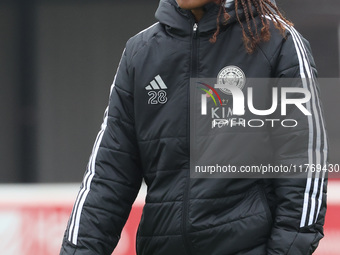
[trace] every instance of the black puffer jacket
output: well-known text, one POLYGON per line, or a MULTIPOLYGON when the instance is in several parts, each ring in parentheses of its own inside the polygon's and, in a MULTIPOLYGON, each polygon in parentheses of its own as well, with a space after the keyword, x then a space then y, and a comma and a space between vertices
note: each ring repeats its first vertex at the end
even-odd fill
MULTIPOLYGON (((116 245, 143 178, 148 186, 146 201, 137 236, 137 255, 172 255, 176 254, 207 255, 252 255, 277 254, 304 255, 312 253, 323 235, 323 226, 326 207, 326 179, 324 173, 313 174, 308 178, 261 179, 199 178, 189 178, 189 86, 191 77, 216 77, 223 68, 232 66, 234 73, 241 70, 247 78, 278 77, 308 78, 300 84, 307 87, 313 98, 304 105, 313 115, 307 116, 291 111, 287 113, 286 119, 298 119, 298 125, 295 129, 273 128, 269 130, 267 126, 247 132, 225 132, 221 139, 227 141, 223 153, 225 161, 235 165, 250 164, 258 165, 264 162, 279 165, 327 164, 327 141, 315 77, 316 73, 308 42, 291 27, 287 26, 285 39, 272 25, 270 41, 260 44, 253 54, 246 53, 242 39, 242 29, 236 20, 234 8, 227 9, 231 17, 227 25, 222 27, 216 43, 212 44, 209 40, 216 29, 217 6, 211 3, 206 6, 206 14, 196 26, 191 12, 179 9, 175 0, 162 0, 156 13, 157 23, 128 40, 111 90, 110 101, 101 130, 97 137, 84 179, 65 233, 61 254, 83 255, 110 254, 116 245)), ((264 106, 271 103, 271 97, 259 90, 264 106)))

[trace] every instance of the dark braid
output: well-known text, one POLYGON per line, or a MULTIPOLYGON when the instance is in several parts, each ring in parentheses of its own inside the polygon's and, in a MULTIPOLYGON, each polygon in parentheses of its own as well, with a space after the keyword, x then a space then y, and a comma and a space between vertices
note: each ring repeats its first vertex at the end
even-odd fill
POLYGON ((248 7, 250 11, 251 9, 251 12, 250 12, 253 23, 255 27, 255 32, 257 37, 258 35, 258 28, 257 23, 254 17, 252 9, 252 1, 247 1, 248 3, 248 7))
POLYGON ((280 31, 284 36, 285 29, 284 24, 283 26, 282 22, 286 22, 287 24, 292 25, 292 23, 291 23, 285 19, 281 13, 278 13, 276 16, 275 14, 269 7, 265 5, 264 8, 265 10, 272 19, 274 19, 275 22, 274 23, 275 27, 280 30, 280 31), (279 18, 277 16, 278 14, 279 18))
MULTIPOLYGON (((259 41, 259 36, 255 37, 252 30, 250 21, 250 17, 249 12, 253 13, 251 8, 249 11, 245 3, 246 0, 238 0, 242 2, 241 3, 246 20, 248 32, 250 35, 250 39, 245 32, 243 35, 245 44, 245 46, 248 52, 252 51, 253 48, 255 48, 259 41), (247 37, 249 38, 244 38, 247 37)), ((236 11, 237 13, 237 8, 236 11)))
MULTIPOLYGON (((270 33, 269 29, 270 25, 269 19, 273 20, 274 25, 280 32, 284 37, 285 33, 285 27, 284 22, 288 25, 294 25, 286 19, 281 13, 276 5, 275 5, 269 0, 234 0, 235 6, 236 18, 242 29, 242 34, 245 47, 248 53, 252 53, 260 42, 264 42, 270 40, 270 33), (254 7, 258 15, 262 25, 260 34, 259 32, 257 23, 254 16, 254 7), (247 31, 241 20, 238 11, 241 7, 245 18, 247 27, 247 31)), ((230 17, 224 7, 227 0, 220 0, 220 8, 217 19, 217 27, 216 31, 210 40, 212 43, 216 42, 216 38, 220 31, 220 16, 223 9, 224 21, 227 22, 230 17)))
POLYGON ((220 30, 220 16, 222 11, 223 11, 223 15, 224 23, 226 24, 230 17, 231 16, 227 13, 225 8, 224 7, 225 1, 227 0, 222 0, 221 3, 218 14, 216 21, 217 19, 217 28, 215 32, 212 37, 209 41, 212 43, 215 43, 217 39, 217 35, 219 34, 220 30))
POLYGON ((249 45, 249 38, 246 33, 243 24, 240 19, 238 12, 237 13, 238 7, 238 2, 239 1, 235 0, 235 7, 236 13, 236 17, 242 29, 243 38, 244 44, 245 45, 247 52, 249 49, 248 50, 249 45))
MULTIPOLYGON (((260 15, 261 23, 262 23, 261 34, 261 38, 263 38, 263 41, 268 41, 270 39, 269 24, 269 20, 267 19, 262 15, 260 15)), ((252 0, 253 4, 254 4, 256 9, 258 13, 264 13, 263 8, 262 2, 261 0, 259 4, 257 0, 252 0)))

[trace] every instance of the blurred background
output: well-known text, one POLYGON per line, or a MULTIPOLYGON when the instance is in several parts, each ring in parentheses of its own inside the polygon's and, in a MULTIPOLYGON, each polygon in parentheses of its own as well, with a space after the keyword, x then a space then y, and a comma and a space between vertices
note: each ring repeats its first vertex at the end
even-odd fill
MULTIPOLYGON (((0 0, 0 142, 0 197, 0 248, 8 254, 19 254, 12 244, 8 229, 14 229, 13 224, 22 230, 36 228, 42 236, 28 248, 20 248, 21 254, 31 254, 28 249, 33 249, 35 255, 44 254, 58 254, 48 249, 39 253, 46 246, 45 242, 54 238, 55 246, 59 247, 61 240, 60 234, 64 228, 78 188, 83 176, 96 134, 99 130, 108 100, 109 91, 121 54, 128 39, 132 36, 155 22, 154 13, 158 5, 158 0, 0 0), (46 219, 51 223, 61 225, 50 235, 44 235, 46 219), (23 226, 23 216, 42 225, 23 226), (13 216, 19 210, 17 218, 13 216)), ((340 124, 338 99, 340 91, 338 79, 340 72, 340 1, 336 0, 281 0, 276 0, 279 6, 303 36, 310 41, 320 78, 334 78, 321 87, 321 91, 331 150, 330 163, 340 164, 340 124)), ((331 176, 333 195, 330 215, 340 213, 338 186, 337 176, 331 176)), ((333 218, 329 220, 331 226, 339 226, 334 231, 340 239, 340 224, 333 218)), ((324 250, 322 254, 340 254, 340 250, 333 253, 336 247, 324 250)), ((140 199, 139 207, 135 211, 137 219, 144 200, 140 199)), ((133 234, 130 238, 125 231, 126 240, 133 238, 134 232, 129 230, 133 234)), ((132 254, 122 248, 120 254, 132 254)))

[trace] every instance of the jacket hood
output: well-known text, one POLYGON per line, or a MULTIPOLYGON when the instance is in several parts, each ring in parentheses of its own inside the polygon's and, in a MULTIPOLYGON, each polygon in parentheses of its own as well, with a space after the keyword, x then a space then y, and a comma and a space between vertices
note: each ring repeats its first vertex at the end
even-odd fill
MULTIPOLYGON (((156 19, 162 24, 165 25, 166 29, 172 32, 181 36, 187 36, 191 35, 192 30, 195 20, 193 15, 190 10, 185 10, 180 8, 175 0, 160 0, 159 6, 155 14, 156 19)), ((219 6, 214 3, 209 3, 204 6, 206 12, 202 19, 199 23, 199 33, 202 34, 207 33, 211 33, 216 30, 216 19, 219 10, 219 6)), ((234 5, 234 0, 227 0, 225 7, 230 17, 227 23, 229 25, 237 21, 236 16, 234 5)), ((243 10, 238 10, 239 17, 242 21, 244 19, 243 10)), ((221 16, 220 23, 223 24, 223 19, 221 16)), ((270 1, 275 4, 275 0, 270 1)))

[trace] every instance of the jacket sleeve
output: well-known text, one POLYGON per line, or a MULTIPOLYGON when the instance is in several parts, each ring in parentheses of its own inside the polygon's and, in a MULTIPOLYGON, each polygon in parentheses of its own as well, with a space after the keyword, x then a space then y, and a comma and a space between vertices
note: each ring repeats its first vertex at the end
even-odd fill
POLYGON ((111 254, 118 242, 121 232, 130 212, 132 204, 136 197, 140 187, 142 179, 139 157, 134 126, 134 114, 133 81, 129 72, 127 50, 124 50, 110 93, 109 105, 105 112, 104 119, 99 133, 96 139, 83 181, 75 203, 65 232, 60 254, 63 255, 111 254))
MULTIPOLYGON (((308 42, 293 28, 288 27, 288 37, 284 41, 277 59, 275 69, 275 76, 279 78, 281 85, 287 87, 287 78, 293 78, 289 84, 294 87, 306 88, 311 94, 311 99, 303 105, 312 115, 306 115, 294 105, 287 105, 286 117, 280 114, 280 119, 293 119, 297 121, 297 126, 293 128, 278 127, 271 130, 271 138, 274 150, 275 164, 296 167, 297 171, 307 172, 304 177, 278 178, 271 180, 274 188, 276 208, 274 214, 274 223, 270 238, 267 244, 267 255, 303 255, 312 254, 318 245, 319 241, 323 236, 323 227, 326 209, 327 177, 327 171, 312 171, 317 168, 327 169, 328 149, 322 106, 319 97, 319 90, 316 78, 317 73, 308 42)), ((299 94, 288 94, 288 98, 299 98, 299 94)), ((279 108, 282 103, 279 99, 279 108)))

